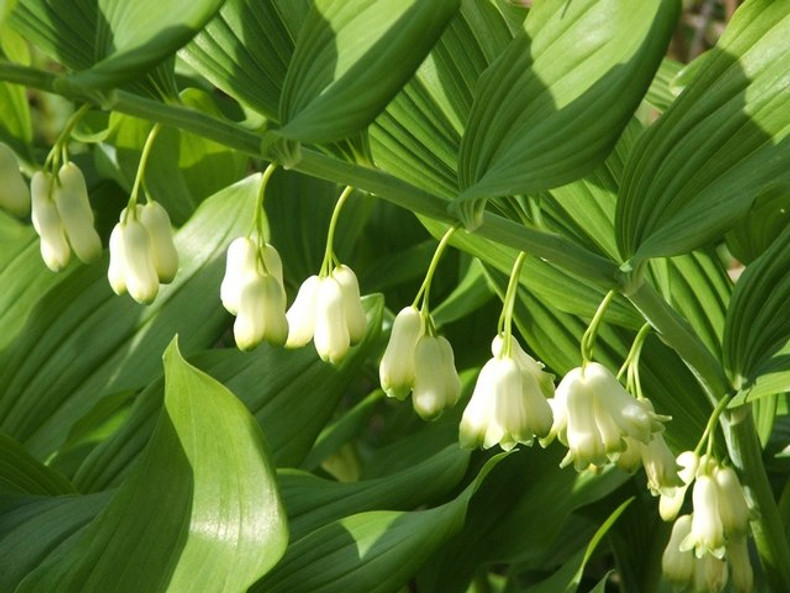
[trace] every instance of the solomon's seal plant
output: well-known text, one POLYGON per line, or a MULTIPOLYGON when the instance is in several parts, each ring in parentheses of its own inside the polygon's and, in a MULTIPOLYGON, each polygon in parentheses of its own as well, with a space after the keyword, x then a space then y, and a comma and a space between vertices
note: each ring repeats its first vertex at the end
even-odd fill
POLYGON ((540 591, 763 593, 790 591, 788 431, 790 376, 790 193, 790 0, 286 0, 19 0, 0 4, 0 592, 534 593, 540 591))

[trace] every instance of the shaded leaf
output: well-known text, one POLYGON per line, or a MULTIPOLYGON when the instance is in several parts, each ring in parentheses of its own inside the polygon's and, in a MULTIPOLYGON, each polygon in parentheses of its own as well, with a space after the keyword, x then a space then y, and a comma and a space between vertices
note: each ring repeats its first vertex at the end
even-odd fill
POLYGON ((0 433, 0 498, 4 498, 10 493, 19 494, 56 496, 66 494, 73 494, 75 491, 73 487, 62 475, 37 461, 30 456, 19 443, 6 435, 0 433))
POLYGON ((789 150, 790 118, 783 89, 790 78, 790 65, 779 57, 790 51, 790 3, 752 0, 738 10, 714 49, 704 58, 693 79, 660 120, 645 133, 631 156, 624 177, 617 215, 618 243, 623 255, 635 262, 651 257, 683 253, 719 237, 746 213, 757 196, 776 187, 785 187, 790 181, 789 150))
POLYGON ((280 101, 280 116, 283 126, 278 132, 281 137, 307 143, 325 143, 347 138, 363 130, 379 113, 414 73, 459 7, 460 0, 440 0, 435 2, 391 0, 317 0, 303 25, 289 66, 280 101))

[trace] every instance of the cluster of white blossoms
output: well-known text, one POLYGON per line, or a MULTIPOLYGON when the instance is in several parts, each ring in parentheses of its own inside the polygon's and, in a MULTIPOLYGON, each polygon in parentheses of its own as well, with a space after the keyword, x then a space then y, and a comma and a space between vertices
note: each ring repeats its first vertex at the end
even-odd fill
POLYGON ((13 215, 21 217, 26 216, 30 210, 30 191, 21 174, 15 152, 7 145, 0 142, 0 207, 13 215))
POLYGON ((688 590, 716 593, 722 590, 730 575, 733 588, 736 593, 747 593, 753 589, 753 575, 749 559, 747 542, 750 514, 744 492, 736 473, 732 468, 720 465, 716 460, 707 456, 698 457, 693 452, 686 452, 679 461, 684 463, 684 470, 680 473, 685 485, 678 490, 683 494, 693 480, 692 493, 693 513, 676 518, 672 533, 662 558, 662 568, 666 579, 679 587, 688 590))
POLYGON ((173 280, 178 270, 178 254, 175 248, 170 220, 166 210, 157 202, 151 200, 144 206, 136 205, 130 211, 127 207, 121 212, 120 220, 115 226, 109 239, 110 258, 108 278, 113 291, 119 295, 127 293, 138 303, 147 304, 151 303, 158 293, 160 283, 167 284, 173 280))
POLYGON ((482 368, 470 400, 463 413, 459 433, 461 445, 468 448, 482 447, 489 448, 497 444, 504 450, 509 450, 519 443, 531 446, 535 437, 544 438, 549 434, 553 423, 552 411, 547 399, 554 395, 553 376, 543 370, 543 365, 527 354, 512 336, 505 338, 498 334, 493 340, 491 348, 493 356, 482 368))
POLYGON ((576 368, 567 373, 558 386, 554 397, 550 401, 554 416, 550 438, 555 436, 570 450, 563 461, 563 466, 573 463, 576 470, 599 469, 617 460, 627 450, 629 443, 637 442, 649 446, 655 435, 664 429, 663 422, 670 419, 655 413, 649 401, 644 398, 637 399, 627 392, 614 375, 603 365, 589 361, 585 366, 576 368))
POLYGON ((326 276, 312 275, 303 282, 292 305, 287 311, 288 331, 286 347, 291 348, 301 347, 313 340, 317 352, 323 361, 335 364, 342 362, 351 347, 363 340, 367 329, 367 320, 361 299, 357 277, 349 267, 341 264, 337 266, 326 276))
POLYGON ((275 248, 269 244, 249 237, 239 237, 232 242, 227 250, 226 269, 220 291, 222 304, 232 314, 237 316, 234 325, 234 336, 237 346, 242 350, 251 350, 264 340, 275 345, 283 345, 288 335, 288 323, 285 316, 286 296, 283 283, 283 275, 281 258, 275 248))
POLYGON ((413 305, 400 310, 393 323, 390 338, 379 367, 380 382, 383 390, 389 396, 403 401, 411 392, 414 409, 425 420, 435 419, 446 409, 455 405, 460 396, 461 384, 455 365, 453 349, 449 341, 429 330, 433 323, 428 314, 423 314, 413 305))
POLYGON ((94 217, 89 201, 87 187, 83 174, 77 166, 70 162, 63 165, 56 175, 43 171, 36 171, 31 180, 31 187, 32 223, 41 240, 40 245, 41 255, 47 267, 53 271, 60 271, 68 265, 72 250, 81 261, 88 263, 99 258, 102 252, 102 246, 100 238, 94 227, 94 217))

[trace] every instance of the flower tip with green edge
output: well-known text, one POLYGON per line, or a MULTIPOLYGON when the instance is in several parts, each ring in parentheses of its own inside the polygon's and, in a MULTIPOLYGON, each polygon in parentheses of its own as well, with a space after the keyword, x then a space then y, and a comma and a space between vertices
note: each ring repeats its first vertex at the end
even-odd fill
POLYGON ((412 403, 417 414, 424 420, 435 420, 447 409, 455 405, 460 397, 461 387, 461 382, 455 366, 453 350, 449 341, 443 336, 422 335, 417 342, 414 352, 414 384, 412 396, 412 403))
POLYGON ((31 207, 31 199, 30 190, 22 177, 16 155, 8 145, 0 142, 0 207, 15 216, 24 217, 30 213, 31 207))

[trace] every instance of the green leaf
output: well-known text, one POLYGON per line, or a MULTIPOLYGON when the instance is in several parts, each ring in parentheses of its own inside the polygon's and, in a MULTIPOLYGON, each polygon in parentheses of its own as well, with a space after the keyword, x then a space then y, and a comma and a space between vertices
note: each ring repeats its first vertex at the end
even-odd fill
POLYGON ((292 535, 295 541, 322 526, 349 515, 376 509, 411 510, 425 504, 430 504, 445 495, 461 481, 468 465, 469 453, 452 444, 426 459, 403 470, 377 478, 348 483, 336 482, 320 478, 308 473, 294 470, 282 470, 279 475, 283 498, 290 519, 292 535))
POLYGON ((726 236, 727 245, 733 255, 744 264, 748 265, 761 255, 790 223, 790 193, 784 188, 774 188, 756 198, 751 208, 746 214, 726 236))
POLYGON ((309 1, 303 0, 226 0, 218 13, 194 39, 180 51, 180 55, 191 65, 217 87, 247 106, 271 119, 277 120, 281 93, 289 62, 294 50, 295 40, 309 9, 309 1))
POLYGON ((471 110, 476 82, 481 74, 504 50, 513 37, 506 20, 493 3, 474 0, 462 0, 461 9, 451 21, 415 75, 388 105, 371 126, 370 139, 374 160, 378 166, 402 179, 439 196, 451 199, 458 195, 457 171, 457 158, 462 135, 471 110))
POLYGON ((187 4, 157 0, 139 0, 131 3, 120 0, 97 0, 96 42, 97 60, 87 69, 67 76, 66 81, 67 86, 106 89, 130 80, 145 72, 172 55, 192 38, 214 15, 219 9, 223 0, 195 0, 187 4))
POLYGON ((767 364, 770 358, 786 345, 790 336, 790 319, 787 315, 787 303, 790 296, 790 227, 787 227, 766 252, 746 269, 736 284, 727 314, 725 329, 723 356, 725 367, 735 387, 739 389, 747 386, 758 378, 763 366, 767 364))
POLYGON ((177 332, 181 334, 183 349, 193 352, 213 344, 227 325, 228 318, 218 299, 219 286, 224 268, 225 250, 230 241, 248 231, 261 175, 255 175, 216 194, 202 205, 190 221, 174 237, 180 256, 180 267, 174 283, 162 287, 154 303, 145 308, 126 297, 113 295, 106 278, 107 257, 89 266, 77 266, 73 272, 40 300, 23 331, 0 354, 0 429, 20 441, 36 458, 43 459, 63 445, 72 425, 86 414, 102 397, 130 389, 137 391, 161 373, 157 355, 177 332))
POLYGON ((459 7, 461 0, 440 0, 429 2, 422 0, 317 0, 302 27, 284 84, 280 104, 280 116, 283 126, 278 132, 281 137, 306 143, 325 143, 345 139, 361 131, 370 124, 414 73, 459 7))
POLYGON ((0 496, 4 497, 10 493, 36 495, 47 495, 54 496, 75 493, 75 489, 62 475, 37 461, 30 456, 19 443, 6 435, 0 433, 0 496))
POLYGON ((625 173, 618 209, 618 243, 624 256, 636 261, 652 257, 681 254, 718 238, 746 213, 756 197, 776 187, 785 188, 790 181, 790 153, 789 149, 790 119, 783 90, 790 79, 790 64, 779 57, 790 51, 790 3, 765 0, 749 0, 737 11, 715 48, 706 55, 692 80, 666 113, 644 135, 632 155, 625 173))
POLYGON ((69 591, 189 591, 199 582, 202 592, 234 592, 243 590, 270 569, 284 552, 287 542, 287 528, 274 474, 259 426, 238 399, 219 383, 182 360, 175 339, 164 355, 166 390, 163 413, 140 464, 104 508, 79 536, 70 539, 22 582, 19 592, 48 590, 69 591), (123 579, 124 574, 135 574, 135 579, 123 579))
MULTIPOLYGON (((0 141, 6 143, 21 157, 30 162, 34 161, 32 144, 33 140, 33 130, 30 106, 25 87, 3 82, 0 86, 0 141)), ((24 39, 6 26, 0 25, 0 36, 2 40, 2 54, 11 61, 20 62, 26 62, 30 59, 28 49, 24 39)), ((0 0, 0 23, 3 19, 3 8, 0 0)))
POLYGON ((586 0, 569 3, 565 0, 551 0, 535 5, 526 18, 524 29, 480 79, 471 115, 461 146, 458 174, 461 193, 452 206, 469 228, 479 226, 486 198, 539 191, 561 185, 586 174, 606 158, 643 97, 664 54, 678 14, 678 1, 586 0))
POLYGON ((407 582, 411 575, 463 525, 469 502, 487 474, 503 457, 499 456, 492 459, 469 486, 453 501, 432 509, 412 512, 376 511, 351 515, 328 524, 292 543, 280 564, 264 579, 251 588, 251 592, 323 593, 357 591, 375 593, 396 592, 407 582))
MULTIPOLYGON (((191 362, 228 386, 249 408, 263 428, 277 466, 299 466, 308 453, 318 435, 332 416, 340 400, 348 391, 348 383, 358 372, 363 360, 378 346, 383 308, 382 298, 373 296, 366 299, 365 304, 369 316, 368 333, 362 343, 353 348, 339 368, 322 362, 311 345, 297 350, 288 350, 263 344, 251 353, 240 352, 237 348, 205 351, 191 358, 191 362)), ((154 382, 142 393, 124 426, 112 437, 97 447, 80 468, 75 477, 75 483, 81 491, 94 491, 114 486, 128 473, 152 431, 163 396, 161 382, 154 382)))
POLYGON ((65 272, 58 275, 52 274, 46 267, 41 258, 38 238, 32 226, 24 224, 0 210, 0 284, 4 287, 0 294, 0 349, 11 343, 22 328, 36 305, 51 287, 65 280, 69 272, 65 272))
MULTIPOLYGON (((560 592, 573 593, 577 590, 583 574, 584 568, 600 542, 615 522, 633 500, 633 497, 622 503, 606 520, 599 528, 585 549, 566 562, 553 576, 534 587, 527 589, 525 593, 555 593, 560 592)), ((600 583, 591 593, 598 590, 603 591, 603 587, 600 583)), ((604 585, 609 575, 602 580, 604 585)))

